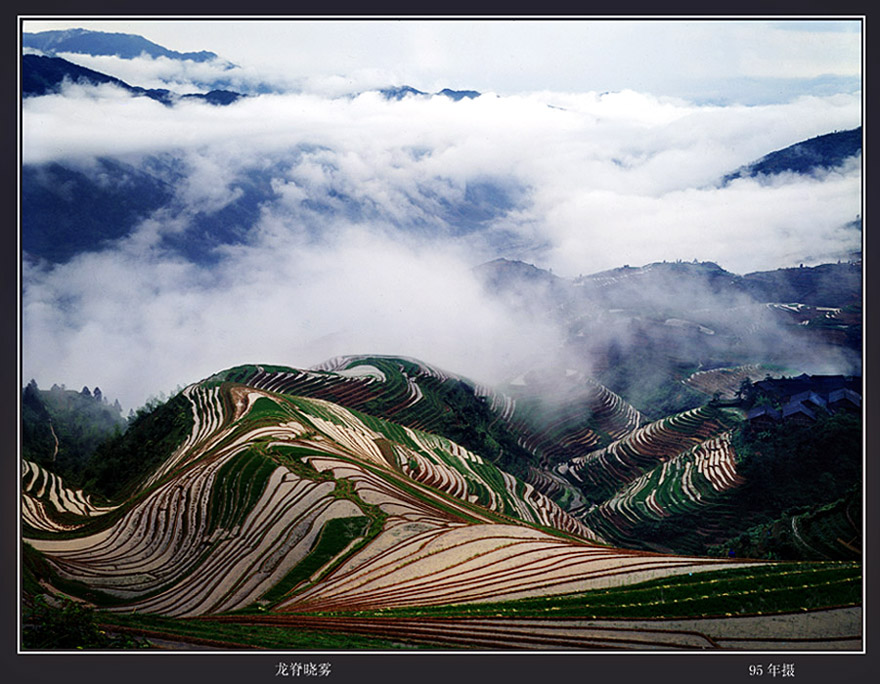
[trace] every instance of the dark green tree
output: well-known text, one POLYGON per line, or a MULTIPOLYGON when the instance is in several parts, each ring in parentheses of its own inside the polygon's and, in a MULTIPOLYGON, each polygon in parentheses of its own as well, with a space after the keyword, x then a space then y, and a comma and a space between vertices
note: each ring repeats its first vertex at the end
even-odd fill
POLYGON ((127 635, 110 635, 99 625, 95 611, 87 606, 67 599, 47 599, 39 594, 23 609, 22 647, 26 650, 72 650, 95 649, 130 649, 143 648, 149 646, 145 642, 136 640, 127 635))

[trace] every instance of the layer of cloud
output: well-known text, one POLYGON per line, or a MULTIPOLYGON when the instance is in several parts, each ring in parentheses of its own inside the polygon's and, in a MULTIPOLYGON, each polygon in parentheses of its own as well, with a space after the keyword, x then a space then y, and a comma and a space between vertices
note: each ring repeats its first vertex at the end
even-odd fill
POLYGON ((131 406, 154 394, 245 361, 307 366, 341 353, 406 354, 490 382, 534 356, 558 349, 561 339, 550 323, 514 313, 483 296, 470 268, 495 256, 520 257, 566 276, 667 259, 711 260, 738 274, 832 258, 859 249, 861 235, 843 227, 861 212, 859 164, 816 177, 784 176, 771 181, 741 180, 719 188, 720 177, 771 151, 820 134, 861 125, 860 96, 803 97, 787 104, 757 107, 706 106, 627 91, 607 94, 546 92, 504 97, 491 94, 458 102, 438 97, 387 101, 374 92, 347 99, 310 93, 254 96, 224 108, 193 102, 170 107, 114 89, 70 86, 57 95, 28 99, 23 106, 23 153, 27 165, 56 161, 88 168, 88 160, 108 155, 136 165, 157 157, 173 160, 175 200, 137 227, 130 236, 56 266, 28 264, 23 277, 23 373, 43 384, 96 385, 131 406), (240 200, 245 182, 258 172, 267 189, 238 240, 214 250, 212 266, 189 261, 164 238, 185 238, 199 215, 203 229, 214 213, 240 200), (483 216, 480 191, 507 203, 483 216))

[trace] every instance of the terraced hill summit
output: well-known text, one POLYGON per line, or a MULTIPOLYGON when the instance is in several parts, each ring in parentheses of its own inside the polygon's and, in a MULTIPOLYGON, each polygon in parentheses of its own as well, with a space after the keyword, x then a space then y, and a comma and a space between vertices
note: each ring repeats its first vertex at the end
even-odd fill
POLYGON ((394 648, 402 646, 512 648, 861 648, 861 565, 851 561, 792 563, 654 552, 623 543, 640 515, 672 516, 677 505, 693 512, 714 492, 736 487, 740 481, 727 435, 734 420, 713 406, 650 424, 620 398, 582 376, 576 411, 525 394, 526 377, 512 383, 521 396, 509 396, 408 358, 344 356, 309 371, 265 365, 238 366, 190 386, 117 438, 110 448, 142 466, 135 478, 116 487, 109 499, 67 485, 46 466, 22 463, 25 598, 72 596, 96 607, 105 630, 231 648, 394 648), (177 438, 171 449, 148 437, 158 424, 177 438), (658 484, 647 497, 640 494, 648 479, 658 484))

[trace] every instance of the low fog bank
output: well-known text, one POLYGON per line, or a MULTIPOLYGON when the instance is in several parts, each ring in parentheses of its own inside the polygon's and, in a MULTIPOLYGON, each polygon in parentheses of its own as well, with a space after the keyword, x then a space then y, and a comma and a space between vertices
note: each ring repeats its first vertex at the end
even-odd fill
POLYGON ((495 383, 538 353, 551 353, 560 340, 553 323, 514 313, 485 294, 464 257, 445 245, 409 245, 357 227, 339 227, 336 239, 323 243, 240 247, 210 270, 180 259, 144 253, 134 241, 111 250, 83 255, 50 270, 27 269, 24 296, 24 377, 35 377, 41 386, 64 381, 68 386, 99 385, 128 407, 140 405, 148 397, 207 376, 224 368, 247 362, 309 367, 339 354, 372 353, 412 356, 488 383, 495 383))
MULTIPOLYGON (((861 374, 861 267, 857 264, 842 263, 814 269, 807 267, 741 277, 709 262, 659 262, 640 267, 626 267, 573 279, 562 278, 519 262, 497 260, 478 269, 486 290, 512 310, 556 322, 563 341, 555 355, 541 359, 541 372, 569 378, 574 370, 594 378, 636 405, 644 413, 654 417, 707 400, 680 383, 697 370, 758 364, 774 374, 861 374)), ((577 398, 578 384, 560 383, 555 392, 577 398)))

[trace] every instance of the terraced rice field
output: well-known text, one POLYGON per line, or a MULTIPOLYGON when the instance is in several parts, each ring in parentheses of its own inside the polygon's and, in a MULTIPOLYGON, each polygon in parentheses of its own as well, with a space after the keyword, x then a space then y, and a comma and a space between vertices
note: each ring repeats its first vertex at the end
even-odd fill
POLYGON ((584 375, 570 371, 576 377, 567 379, 579 387, 579 399, 547 412, 545 408, 536 413, 530 399, 513 397, 479 385, 471 385, 463 378, 415 360, 402 358, 346 356, 332 359, 309 371, 260 366, 238 368, 226 373, 226 377, 267 391, 324 399, 350 408, 368 412, 381 399, 383 417, 408 427, 429 432, 442 431, 443 419, 449 408, 437 399, 436 392, 442 386, 468 383, 475 395, 485 401, 495 420, 517 437, 519 445, 537 461, 546 464, 560 462, 588 452, 623 436, 637 428, 645 420, 641 414, 618 395, 584 375), (547 416, 536 422, 537 413, 547 416))
MULTIPOLYGON (((630 482, 650 470, 682 453, 699 446, 720 435, 729 428, 730 420, 718 409, 704 406, 645 425, 604 448, 576 458, 556 469, 561 474, 599 492, 613 493, 624 483, 630 482)), ((710 457, 707 461, 701 458, 702 468, 712 472, 712 478, 719 482, 734 477, 733 472, 723 475, 729 468, 729 459, 714 460, 710 457)), ((710 451, 718 451, 709 446, 710 451)))
MULTIPOLYGON (((523 598, 580 591, 640 581, 658 576, 711 569, 719 565, 715 559, 671 557, 575 544, 549 537, 544 533, 499 525, 472 525, 460 527, 411 530, 413 535, 395 536, 395 543, 368 559, 356 557, 323 580, 319 586, 300 594, 279 606, 280 610, 303 612, 373 609, 406 606, 420 606, 523 598)), ((378 546, 388 543, 380 538, 378 546)))
POLYGON ((767 373, 767 369, 754 364, 729 368, 720 368, 696 372, 683 381, 687 386, 712 397, 716 392, 724 399, 733 399, 745 379, 753 382, 763 379, 767 373))
MULTIPOLYGON (((285 577, 307 555, 327 521, 365 516, 364 505, 377 506, 388 518, 385 531, 396 539, 399 525, 414 522, 444 528, 517 519, 570 529, 571 533, 590 537, 590 531, 537 492, 446 439, 404 428, 406 444, 392 443, 346 409, 318 400, 277 400, 267 393, 237 386, 222 395, 217 389, 191 388, 186 393, 197 413, 191 436, 148 481, 147 492, 111 528, 82 537, 59 540, 31 539, 32 546, 46 554, 62 579, 84 583, 107 597, 143 612, 180 616, 231 610, 252 603, 285 577), (307 478, 271 460, 272 450, 299 449, 309 454, 299 458, 308 471, 333 474, 331 478, 307 478), (349 484, 355 498, 334 496, 340 480, 349 484), (485 508, 469 505, 485 494, 485 508), (401 493, 400 482, 406 482, 412 491, 401 493), (485 515, 496 508, 502 518, 485 515), (421 486, 420 477, 432 486, 421 486)), ((530 528, 516 528, 527 535, 530 528)))
POLYGON ((861 610, 857 608, 840 608, 813 613, 793 613, 770 616, 644 620, 595 620, 572 618, 382 618, 272 616, 219 619, 233 624, 284 626, 296 629, 350 633, 420 644, 442 649, 517 650, 559 651, 564 650, 740 650, 809 651, 858 650, 862 649, 861 626, 861 610))
POLYGON ((222 633, 258 625, 308 634, 331 633, 380 637, 405 644, 422 644, 437 648, 528 649, 555 650, 578 649, 698 650, 747 649, 799 650, 856 650, 861 648, 861 608, 844 605, 860 592, 860 567, 852 563, 791 564, 739 566, 735 570, 669 575, 650 581, 572 594, 502 601, 396 608, 242 615, 204 618, 190 624, 190 629, 207 628, 222 633), (803 585, 812 587, 811 599, 803 604, 803 585))
MULTIPOLYGON (((122 619, 137 615, 214 621, 214 625, 276 625, 406 639, 434 647, 539 648, 707 648, 735 638, 729 629, 697 629, 667 622, 637 624, 595 616, 538 613, 465 616, 390 616, 375 611, 442 610, 457 606, 517 606, 524 601, 557 601, 599 591, 621 591, 645 582, 709 576, 735 568, 745 571, 767 567, 768 563, 650 553, 607 545, 601 530, 613 528, 607 518, 601 529, 566 512, 535 488, 446 437, 360 413, 327 400, 288 394, 292 387, 334 385, 319 371, 291 375, 284 371, 257 369, 250 385, 211 379, 183 391, 193 410, 192 432, 142 484, 139 492, 113 509, 95 507, 82 492, 72 492, 31 463, 22 469, 24 528, 42 532, 24 536, 51 570, 50 584, 84 597, 122 619)), ((720 414, 696 411, 638 429, 600 452, 621 471, 631 472, 633 485, 606 507, 622 519, 680 505, 723 491, 738 484, 720 414), (649 497, 635 482, 656 477, 658 494, 649 497), (675 458, 661 457, 671 446, 677 449, 675 458)), ((389 368, 364 363, 343 381, 350 391, 366 391, 392 374, 389 368)), ((403 410, 427 402, 417 383, 401 382, 391 404, 403 410)), ((592 455, 573 465, 582 475, 597 459, 592 455)), ((852 641, 847 627, 840 643, 852 641)))
POLYGON ((541 462, 545 466, 567 461, 590 452, 626 435, 639 427, 645 420, 641 414, 618 395, 586 376, 575 371, 567 371, 565 378, 575 389, 575 393, 559 406, 548 405, 544 397, 553 396, 560 388, 540 385, 513 401, 510 423, 514 431, 520 435, 520 445, 540 456, 541 462))
POLYGON ((735 455, 730 445, 730 433, 724 433, 718 437, 705 441, 693 449, 676 455, 638 476, 591 512, 589 519, 603 518, 616 528, 615 539, 627 536, 625 530, 628 526, 648 520, 659 520, 679 514, 698 511, 706 504, 721 501, 719 494, 742 484, 743 480, 736 472, 735 455))
POLYGON ((62 478, 37 464, 24 460, 22 464, 22 516, 24 524, 32 529, 53 532, 76 529, 83 526, 85 522, 62 522, 72 516, 88 518, 102 515, 113 510, 116 506, 98 506, 93 503, 90 496, 80 489, 74 490, 70 489, 63 484, 62 478))

